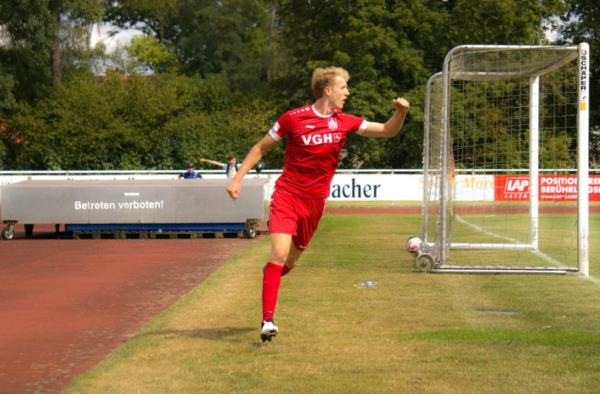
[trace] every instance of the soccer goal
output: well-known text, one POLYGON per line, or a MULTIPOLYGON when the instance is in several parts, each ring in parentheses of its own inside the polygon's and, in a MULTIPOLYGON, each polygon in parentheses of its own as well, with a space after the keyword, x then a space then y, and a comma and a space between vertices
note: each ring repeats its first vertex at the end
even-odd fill
POLYGON ((429 79, 426 90, 423 166, 423 211, 420 235, 407 239, 407 250, 416 253, 416 266, 423 271, 437 272, 520 273, 556 273, 579 272, 588 276, 588 228, 589 218, 588 173, 589 47, 586 43, 575 46, 510 46, 466 45, 454 48, 447 54, 442 71, 429 79), (415 249, 415 240, 421 245, 415 249))

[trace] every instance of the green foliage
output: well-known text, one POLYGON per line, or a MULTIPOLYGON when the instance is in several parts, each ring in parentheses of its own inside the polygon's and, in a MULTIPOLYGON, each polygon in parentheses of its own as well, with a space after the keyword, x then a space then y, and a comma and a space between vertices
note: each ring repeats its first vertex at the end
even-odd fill
MULTIPOLYGON (((269 127, 274 115, 272 111, 262 108, 263 102, 234 100, 226 94, 226 88, 218 80, 210 81, 165 75, 151 77, 135 76, 125 78, 114 72, 102 80, 85 74, 78 74, 52 91, 51 95, 34 106, 21 105, 14 116, 7 122, 7 127, 20 143, 11 144, 13 164, 25 169, 162 169, 179 168, 187 161, 219 154, 224 157, 233 152, 242 157, 269 127)), ((274 165, 282 165, 275 154, 271 159, 274 165)))
POLYGON ((594 132, 590 134, 590 158, 594 167, 600 168, 600 130, 598 126, 600 123, 600 104, 596 98, 600 96, 600 79, 596 76, 600 75, 600 53, 597 48, 600 48, 600 37, 598 34, 598 21, 600 17, 600 3, 593 0, 566 0, 565 3, 569 6, 569 11, 567 15, 563 20, 565 23, 561 29, 562 39, 571 44, 578 44, 586 41, 590 46, 589 67, 591 76, 588 87, 591 99, 589 103, 590 125, 590 130, 594 132))
POLYGON ((141 65, 156 73, 167 73, 176 74, 179 68, 179 64, 177 61, 176 55, 171 52, 166 51, 154 36, 150 35, 151 36, 141 36, 133 37, 130 45, 127 50, 128 54, 132 57, 135 57, 141 65))
POLYGON ((116 2, 112 0, 102 0, 104 11, 104 20, 110 22, 116 26, 127 29, 135 27, 138 28, 148 35, 155 34, 160 42, 170 39, 176 24, 177 14, 177 6, 182 5, 187 2, 179 2, 176 0, 147 0, 143 1, 135 0, 123 0, 116 2))
POLYGON ((4 169, 5 168, 5 164, 4 162, 7 155, 7 153, 8 149, 6 147, 4 142, 2 141, 0 141, 0 169, 4 169))
POLYGON ((79 0, 33 0, 24 2, 20 0, 5 0, 0 5, 0 21, 6 40, 5 45, 0 46, 0 65, 12 75, 15 82, 13 93, 18 100, 31 103, 36 99, 43 96, 45 88, 52 85, 52 79, 60 83, 61 58, 62 54, 71 65, 82 59, 82 54, 90 52, 86 49, 91 24, 99 18, 101 10, 99 1, 79 0))
POLYGON ((44 6, 43 1, 37 0, 24 3, 18 0, 8 0, 0 2, 0 24, 4 29, 5 33, 10 39, 10 45, 0 45, 0 62, 5 72, 12 76, 14 83, 13 94, 18 101, 30 101, 41 94, 44 85, 50 83, 50 55, 54 38, 54 32, 52 16, 48 8, 44 6))
MULTIPOLYGON (((598 8, 593 1, 527 0, 271 0, 178 1, 174 0, 93 0, 23 1, 7 0, 0 3, 0 26, 4 26, 6 45, 0 46, 0 113, 12 133, 1 136, 7 149, 5 166, 36 169, 71 168, 84 169, 177 168, 184 162, 202 156, 218 158, 234 153, 241 158, 284 111, 314 101, 309 82, 315 67, 335 65, 346 68, 352 77, 349 83, 351 94, 344 110, 372 121, 385 122, 392 113, 391 99, 402 95, 411 101, 411 110, 401 134, 389 141, 350 136, 341 168, 421 168, 422 160, 424 86, 429 76, 441 70, 446 53, 455 46, 467 43, 527 44, 543 42, 544 24, 570 7, 572 15, 581 15, 580 22, 568 24, 564 34, 575 41, 592 36, 593 16, 598 8), (105 21, 122 28, 137 28, 146 35, 133 40, 131 46, 112 55, 112 66, 131 75, 127 82, 112 74, 100 83, 90 76, 98 60, 108 57, 101 45, 94 50, 87 48, 91 25, 101 12, 105 21), (60 50, 59 66, 65 86, 54 86, 57 71, 56 54, 60 50)), ((279 144, 264 158, 269 168, 281 167, 285 142, 279 144)), ((592 116, 600 113, 592 100, 592 116)))
POLYGON ((13 76, 2 73, 0 68, 0 111, 4 111, 12 109, 16 106, 16 101, 13 94, 14 82, 13 76))
POLYGON ((225 76, 231 90, 247 92, 258 89, 266 73, 263 54, 267 51, 268 44, 264 33, 267 29, 269 13, 264 12, 256 0, 226 0, 218 2, 167 1, 169 2, 151 1, 141 6, 139 1, 128 0, 120 2, 108 2, 105 19, 121 27, 129 27, 143 24, 142 31, 157 38, 167 51, 176 54, 182 73, 189 75, 199 74, 205 78, 215 74, 225 76))
POLYGON ((452 23, 448 28, 453 41, 463 44, 540 44, 544 38, 544 22, 554 15, 561 15, 565 10, 563 2, 558 0, 481 0, 476 2, 468 0, 457 0, 451 10, 452 20, 459 23, 452 23))

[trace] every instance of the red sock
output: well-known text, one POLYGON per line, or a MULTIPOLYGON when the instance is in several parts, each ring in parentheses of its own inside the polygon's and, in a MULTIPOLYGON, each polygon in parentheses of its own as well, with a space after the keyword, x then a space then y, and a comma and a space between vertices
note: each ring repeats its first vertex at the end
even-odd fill
POLYGON ((283 267, 268 261, 265 268, 263 278, 262 300, 263 310, 263 321, 273 318, 279 289, 281 280, 281 275, 283 267))
POLYGON ((290 269, 287 265, 284 265, 282 270, 281 272, 281 276, 285 276, 287 274, 291 271, 291 267, 290 269))

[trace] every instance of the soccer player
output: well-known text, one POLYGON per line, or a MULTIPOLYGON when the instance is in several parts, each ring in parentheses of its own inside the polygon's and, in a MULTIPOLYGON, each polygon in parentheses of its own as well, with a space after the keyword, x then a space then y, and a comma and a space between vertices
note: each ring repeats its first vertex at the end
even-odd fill
POLYGON ((230 182, 226 190, 233 200, 239 197, 243 178, 278 141, 287 136, 285 159, 283 172, 276 182, 270 205, 269 230, 271 245, 270 256, 263 273, 261 338, 263 342, 278 334, 278 327, 274 325, 273 318, 282 276, 294 269, 316 230, 325 208, 326 200, 330 193, 330 185, 339 161, 339 155, 349 133, 356 133, 364 137, 387 138, 395 137, 402 126, 411 104, 404 98, 396 98, 391 101, 396 113, 384 123, 370 122, 358 117, 341 112, 346 100, 350 94, 347 85, 350 76, 346 70, 336 67, 315 69, 312 79, 312 88, 317 100, 313 103, 284 113, 262 139, 250 149, 239 170, 230 182))

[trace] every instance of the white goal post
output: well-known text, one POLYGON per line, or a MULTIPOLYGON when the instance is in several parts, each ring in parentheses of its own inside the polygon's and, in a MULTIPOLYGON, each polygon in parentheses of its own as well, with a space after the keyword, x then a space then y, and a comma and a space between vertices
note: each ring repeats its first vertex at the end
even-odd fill
POLYGON ((589 46, 584 43, 575 46, 539 46, 465 45, 454 48, 446 56, 442 72, 432 75, 426 87, 424 147, 423 158, 423 211, 420 237, 422 241, 416 257, 416 265, 420 270, 435 272, 530 273, 557 273, 578 272, 589 276, 588 249, 589 217, 588 175, 589 157, 589 46), (493 184, 493 195, 468 191, 461 184, 469 180, 493 184))

